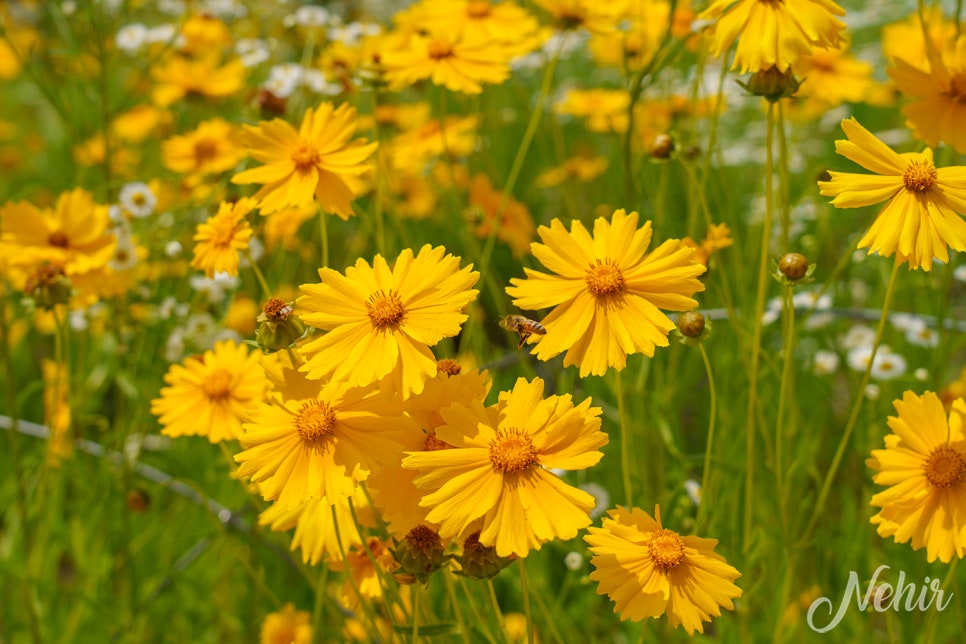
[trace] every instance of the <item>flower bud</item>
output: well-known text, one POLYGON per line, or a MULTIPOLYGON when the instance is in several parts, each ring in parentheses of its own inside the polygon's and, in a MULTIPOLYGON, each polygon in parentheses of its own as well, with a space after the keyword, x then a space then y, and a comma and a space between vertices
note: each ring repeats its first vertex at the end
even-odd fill
POLYGON ((256 334, 256 344, 268 353, 288 348, 302 336, 305 331, 305 326, 293 311, 292 303, 288 303, 280 298, 272 297, 265 304, 262 312, 256 319, 259 324, 256 334))
POLYGON ((807 274, 809 267, 809 263, 805 256, 798 253, 786 253, 779 261, 778 267, 782 274, 790 280, 795 281, 801 279, 807 274))
POLYGON ((759 71, 752 75, 747 84, 737 81, 741 86, 753 95, 764 97, 771 102, 775 102, 780 99, 793 96, 798 90, 801 84, 795 77, 790 67, 784 72, 779 71, 775 65, 765 70, 759 71))
POLYGON ((44 263, 27 277, 24 288, 24 293, 34 301, 37 306, 46 309, 50 309, 59 304, 67 303, 72 293, 72 284, 65 274, 63 267, 49 263, 44 263))
POLYGON ((651 157, 658 159, 668 159, 675 148, 674 142, 671 136, 665 133, 662 133, 655 136, 649 147, 649 153, 651 157))
POLYGON ((440 569, 451 557, 446 555, 444 546, 437 532, 426 525, 419 525, 409 531, 403 541, 397 543, 395 548, 390 549, 393 556, 400 565, 397 578, 400 582, 405 583, 415 580, 426 583, 432 573, 440 569))
POLYGON ((462 554, 456 558, 461 566, 461 571, 453 571, 463 576, 480 579, 489 579, 493 577, 515 560, 517 556, 503 557, 498 556, 494 547, 484 546, 479 541, 479 532, 474 532, 464 541, 462 554))
POLYGON ((695 338, 701 335, 705 330, 706 324, 704 315, 696 311, 688 311, 681 314, 678 319, 678 329, 684 337, 695 338))

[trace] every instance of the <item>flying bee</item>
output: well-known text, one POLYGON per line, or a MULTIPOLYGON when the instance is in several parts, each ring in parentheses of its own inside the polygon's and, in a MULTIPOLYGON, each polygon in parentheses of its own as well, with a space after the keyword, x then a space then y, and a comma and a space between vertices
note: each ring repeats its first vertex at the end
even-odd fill
POLYGON ((501 327, 509 331, 514 331, 518 333, 520 337, 518 349, 521 349, 528 338, 532 335, 546 335, 546 329, 542 324, 536 321, 517 314, 510 314, 501 319, 499 323, 501 327))

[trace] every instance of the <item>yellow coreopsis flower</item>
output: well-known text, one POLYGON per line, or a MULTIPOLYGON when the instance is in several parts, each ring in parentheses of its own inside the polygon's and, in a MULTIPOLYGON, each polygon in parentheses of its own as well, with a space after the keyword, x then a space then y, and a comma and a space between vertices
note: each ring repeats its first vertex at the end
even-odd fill
POLYGON ((424 382, 437 373, 436 360, 429 348, 444 338, 457 335, 467 316, 461 312, 479 293, 472 288, 480 274, 472 271, 472 265, 459 269, 460 258, 447 254, 444 248, 425 245, 417 255, 407 248, 399 255, 392 269, 381 255, 376 255, 371 266, 361 258, 343 274, 328 268, 319 269, 322 284, 302 285, 297 305, 303 322, 328 332, 305 343, 299 350, 308 360, 301 368, 311 379, 330 378, 362 386, 393 375, 404 398, 422 391, 424 382))
POLYGON ((441 85, 452 91, 470 94, 482 93, 482 84, 500 84, 510 76, 509 55, 502 43, 480 32, 466 31, 454 33, 438 32, 425 35, 413 34, 402 49, 385 51, 380 58, 385 70, 385 77, 393 89, 402 89, 422 80, 429 80, 435 85, 441 85))
POLYGON ((349 497, 341 498, 334 504, 330 504, 324 499, 311 499, 297 506, 287 507, 274 504, 259 515, 259 525, 268 525, 274 531, 286 531, 294 528, 290 549, 301 551, 303 564, 314 565, 324 560, 329 561, 341 559, 343 552, 348 552, 351 547, 362 543, 362 536, 353 518, 349 503, 350 498, 360 522, 366 527, 376 527, 375 518, 364 494, 357 493, 349 497))
POLYGON ((162 147, 163 161, 166 168, 179 173, 220 173, 234 168, 245 155, 243 148, 236 143, 237 127, 219 117, 199 124, 197 128, 182 135, 174 136, 163 142, 162 147))
POLYGON ((862 207, 888 200, 857 247, 887 257, 897 254, 897 261, 907 263, 911 269, 931 270, 933 257, 949 262, 947 246, 959 251, 966 250, 966 223, 958 213, 966 213, 966 167, 958 166, 937 169, 933 162, 933 151, 928 148, 921 153, 896 153, 852 118, 841 121, 848 140, 836 140, 836 152, 876 174, 870 175, 836 172, 828 172, 832 179, 818 183, 822 195, 835 197, 831 203, 837 207, 862 207))
POLYGON ((569 90, 562 99, 553 106, 556 113, 584 118, 587 130, 593 132, 608 132, 621 133, 626 132, 629 123, 628 108, 630 104, 630 94, 625 90, 592 89, 588 90, 569 90))
POLYGON ((159 421, 163 427, 162 434, 173 437, 203 435, 212 443, 236 439, 242 432, 242 420, 252 407, 266 397, 270 385, 259 363, 259 353, 249 353, 247 345, 222 340, 201 356, 188 358, 183 365, 172 365, 164 378, 168 386, 160 390, 160 397, 151 401, 151 413, 159 417, 159 421))
POLYGON ((775 66, 782 73, 817 47, 822 48, 837 47, 842 43, 845 24, 836 17, 845 15, 845 10, 831 0, 715 0, 697 17, 701 20, 713 20, 711 52, 714 57, 720 57, 737 38, 738 44, 732 68, 740 68, 741 73, 763 71, 775 66))
POLYGON ((155 104, 165 107, 187 96, 200 96, 212 98, 223 98, 243 89, 248 70, 242 63, 240 59, 234 58, 222 64, 217 55, 206 55, 190 58, 179 55, 171 55, 152 68, 152 75, 158 83, 152 92, 152 99, 155 104))
POLYGON ((915 100, 902 109, 908 119, 907 123, 913 130, 917 138, 924 140, 929 145, 935 147, 942 141, 947 142, 960 153, 966 153, 966 130, 963 126, 966 121, 966 34, 954 40, 954 44, 931 58, 931 70, 923 70, 898 57, 895 61, 895 66, 889 69, 889 74, 901 92, 915 100))
POLYGON ((421 471, 415 484, 427 491, 419 505, 431 508, 425 519, 438 525, 441 538, 463 538, 480 529, 479 543, 494 547, 498 556, 524 556, 552 539, 570 539, 592 522, 588 514, 596 502, 590 494, 562 482, 550 469, 580 470, 595 466, 603 454, 598 450, 609 441, 606 434, 600 430, 600 408, 592 408, 590 398, 574 407, 570 395, 543 397, 544 383, 539 377, 530 382, 520 377, 511 392, 503 392, 497 405, 485 407, 479 402, 453 404, 440 412, 445 423, 436 429, 436 438, 453 448, 407 453, 402 466, 421 471))
POLYGON ((299 130, 281 119, 260 122, 257 127, 245 125, 242 140, 249 147, 252 158, 266 165, 238 173, 231 179, 234 184, 264 184, 255 196, 263 213, 268 214, 290 207, 304 207, 315 201, 321 209, 345 219, 352 215, 351 201, 365 189, 360 176, 372 169, 367 160, 377 148, 377 143, 368 144, 365 139, 350 140, 357 127, 356 109, 345 103, 336 108, 330 103, 321 103, 318 108, 307 110, 299 130))
POLYGON ((537 231, 543 243, 531 243, 531 252, 556 275, 525 268, 526 279, 514 278, 506 291, 520 308, 530 310, 554 308, 541 322, 546 329, 533 353, 541 360, 547 360, 565 351, 564 366, 579 365, 580 376, 604 374, 609 367, 624 369, 627 354, 641 353, 652 357, 657 346, 668 346, 667 334, 676 326, 661 310, 684 311, 694 309, 698 304, 691 296, 705 288, 697 278, 706 268, 693 260, 694 249, 685 247, 677 240, 668 240, 646 255, 653 234, 650 221, 638 228, 638 214, 617 210, 610 221, 602 217, 596 220, 593 238, 579 221, 573 221, 570 232, 555 218, 549 228, 541 226, 537 231))
POLYGON ((721 556, 713 552, 718 540, 681 535, 663 527, 658 506, 653 518, 643 510, 618 507, 608 513, 600 528, 592 527, 584 538, 595 555, 591 561, 596 570, 590 574, 590 579, 599 582, 597 594, 608 595, 615 603, 615 610, 623 619, 637 621, 666 614, 672 627, 683 626, 689 635, 704 631, 704 623, 720 615, 720 607, 734 610, 733 600, 741 596, 743 591, 733 583, 741 574, 721 556))
POLYGON ((263 621, 260 633, 260 644, 311 644, 312 638, 311 615, 305 611, 298 611, 292 603, 287 603, 281 610, 268 614, 263 621))
POLYGON ((245 218, 255 205, 255 200, 248 198, 243 198, 233 203, 222 202, 217 213, 198 226, 193 239, 197 242, 193 249, 194 257, 191 264, 193 268, 203 270, 208 277, 213 277, 216 272, 224 272, 230 275, 238 275, 239 253, 247 249, 253 231, 245 218))
POLYGON ((495 235, 510 247, 515 258, 520 258, 525 254, 533 238, 536 227, 527 206, 508 195, 505 199, 503 193, 494 188, 489 177, 483 174, 477 174, 471 179, 468 198, 470 218, 476 225, 473 233, 478 237, 486 239, 491 233, 492 226, 496 223, 497 227, 495 235), (495 221, 499 212, 499 222, 495 221))
POLYGON ((897 543, 911 542, 912 549, 918 550, 925 546, 929 563, 938 559, 947 564, 954 557, 963 558, 966 553, 966 434, 964 430, 966 403, 960 398, 954 401, 948 415, 939 397, 934 392, 925 392, 921 397, 907 390, 901 400, 893 401, 898 416, 890 416, 886 422, 893 433, 885 436, 885 449, 873 451, 866 464, 877 472, 872 478, 875 483, 888 487, 872 497, 871 504, 882 509, 871 519, 881 537, 894 537, 897 543))

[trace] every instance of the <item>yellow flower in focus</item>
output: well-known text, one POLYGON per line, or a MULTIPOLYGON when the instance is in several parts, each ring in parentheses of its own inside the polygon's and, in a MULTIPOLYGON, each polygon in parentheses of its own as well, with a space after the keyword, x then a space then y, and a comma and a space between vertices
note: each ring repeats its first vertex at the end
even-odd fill
POLYGON ((520 258, 527 252, 536 228, 529 211, 525 205, 508 195, 504 204, 503 192, 494 189, 489 177, 483 174, 476 174, 471 181, 469 191, 469 209, 476 224, 473 234, 485 240, 491 233, 492 226, 496 223, 500 206, 503 206, 497 226, 496 234, 497 238, 509 245, 515 258, 520 258))
POLYGON ((249 353, 247 346, 226 340, 216 343, 215 347, 199 357, 190 357, 181 365, 172 365, 163 378, 168 386, 161 389, 159 397, 151 401, 151 413, 157 416, 164 435, 174 437, 203 435, 212 443, 237 439, 242 433, 242 420, 253 406, 264 399, 270 386, 259 363, 259 353, 249 353))
POLYGON ((361 544, 362 540, 348 504, 350 497, 360 521, 365 527, 375 527, 376 523, 374 515, 364 494, 355 494, 331 505, 323 499, 311 499, 299 505, 287 508, 275 503, 259 515, 259 525, 268 526, 274 531, 285 531, 295 528, 289 549, 301 551, 303 563, 314 566, 321 561, 341 560, 341 552, 348 552, 351 547, 361 544), (333 507, 338 528, 333 521, 333 507))
POLYGON ((666 614, 671 627, 683 626, 688 635, 704 631, 704 623, 720 615, 720 607, 734 610, 733 600, 742 596, 742 590, 732 582, 742 575, 721 556, 713 552, 718 540, 681 535, 663 527, 658 506, 653 518, 643 510, 618 507, 604 518, 600 528, 592 527, 584 538, 594 555, 591 561, 596 570, 590 574, 590 579, 599 582, 597 594, 610 596, 622 620, 640 621, 666 614))
POLYGON ((305 207, 314 202, 324 211, 346 219, 352 215, 351 201, 365 189, 360 176, 372 169, 367 160, 377 148, 377 143, 368 144, 365 139, 350 140, 356 129, 356 109, 345 103, 336 108, 328 102, 307 110, 299 130, 283 120, 261 121, 257 127, 245 125, 242 140, 248 146, 251 157, 265 165, 236 174, 231 181, 236 184, 264 184, 255 196, 263 214, 270 214, 288 207, 305 207))
POLYGON ((509 55, 500 42, 478 32, 467 31, 462 33, 435 32, 425 35, 413 34, 403 49, 386 51, 380 57, 385 70, 385 77, 393 90, 401 90, 421 80, 430 80, 434 85, 443 86, 452 91, 468 94, 478 94, 482 92, 482 84, 500 84, 510 76, 509 55))
POLYGON ((621 133, 626 132, 629 123, 628 110, 630 103, 630 94, 624 90, 595 89, 587 90, 572 90, 567 92, 561 101, 554 105, 554 111, 561 114, 584 118, 587 130, 591 132, 608 132, 621 133))
POLYGON ((580 470, 595 466, 603 455, 599 450, 609 439, 600 429, 600 408, 593 408, 589 398, 574 407, 570 395, 543 397, 544 382, 536 377, 531 383, 520 377, 511 392, 502 392, 497 405, 485 407, 479 402, 453 404, 440 412, 445 424, 436 429, 436 438, 453 447, 449 449, 408 452, 402 466, 421 472, 415 483, 427 491, 420 504, 430 510, 426 520, 439 525, 442 539, 463 538, 480 528, 479 544, 493 546, 500 557, 523 556, 554 539, 570 539, 591 523, 589 513, 595 503, 591 494, 565 484, 551 469, 580 470))
POLYGON ((152 92, 152 102, 161 107, 166 107, 187 96, 195 96, 213 98, 224 98, 239 91, 244 87, 247 71, 240 59, 234 58, 222 65, 218 56, 206 55, 189 59, 179 55, 170 55, 152 67, 151 73, 157 84, 152 92))
POLYGON ((911 547, 916 551, 926 546, 928 562, 939 560, 948 564, 954 557, 963 558, 966 553, 966 435, 964 431, 966 404, 963 399, 956 399, 947 415, 939 398, 934 392, 926 392, 920 397, 907 390, 901 400, 893 401, 898 416, 890 416, 887 421, 892 433, 885 437, 885 449, 873 451, 866 464, 876 471, 872 481, 888 488, 872 496, 871 505, 882 509, 871 519, 881 537, 894 537, 897 543, 911 542, 911 547))
POLYGON ((397 403, 374 387, 354 388, 343 382, 330 382, 321 386, 316 397, 298 400, 277 400, 272 404, 258 404, 249 414, 244 433, 240 438, 243 451, 234 457, 240 465, 238 473, 258 484, 261 495, 267 500, 276 501, 280 509, 291 508, 311 499, 324 500, 331 506, 356 492, 358 482, 367 479, 372 471, 398 458, 401 447, 399 438, 411 423, 397 403))
POLYGON ((526 279, 513 278, 506 292, 514 298, 513 304, 528 311, 554 307, 541 321, 546 330, 533 352, 538 359, 547 360, 565 351, 564 366, 579 365, 580 377, 605 374, 609 367, 624 369, 627 354, 641 353, 652 357, 657 346, 668 346, 667 334, 676 326, 661 310, 686 311, 698 306, 692 295, 705 289, 697 278, 706 269, 693 260, 694 250, 683 246, 678 240, 668 240, 647 254, 652 237, 651 221, 638 228, 638 213, 626 214, 623 209, 614 212, 610 221, 602 217, 595 221, 593 238, 579 221, 573 221, 569 233, 558 219, 552 220, 550 228, 540 226, 538 233, 543 242, 530 244, 535 257, 555 274, 525 268, 526 279))
POLYGON ((698 20, 713 20, 711 54, 717 58, 727 51, 738 38, 737 50, 731 69, 740 68, 741 73, 763 71, 776 66, 781 73, 796 64, 801 57, 812 53, 814 48, 836 48, 842 44, 845 24, 836 17, 845 15, 845 10, 831 0, 715 0, 698 16, 698 20))
POLYGON ((185 173, 217 174, 235 168, 245 155, 244 149, 235 142, 238 137, 237 128, 223 119, 216 118, 200 123, 196 129, 181 135, 171 137, 162 143, 163 160, 165 167, 174 172, 185 173))
POLYGON ((328 332, 305 343, 299 351, 308 361, 300 368, 313 379, 345 380, 354 385, 366 385, 394 374, 403 397, 422 391, 424 382, 437 374, 436 360, 429 348, 444 338, 456 336, 467 316, 461 311, 475 299, 478 291, 472 288, 480 274, 472 271, 472 265, 459 269, 460 258, 447 254, 444 248, 425 245, 416 256, 410 248, 401 252, 392 269, 381 255, 376 255, 371 266, 361 258, 343 274, 328 268, 318 270, 323 283, 302 285, 297 305, 303 322, 328 332))
POLYGON ((937 169, 933 162, 933 151, 928 148, 922 153, 896 153, 852 118, 841 121, 848 140, 836 140, 836 152, 876 174, 870 175, 836 172, 829 172, 831 180, 818 182, 821 195, 834 197, 831 203, 837 207, 848 208, 868 206, 887 200, 868 231, 858 243, 858 249, 869 247, 868 254, 877 253, 886 258, 896 253, 898 262, 907 262, 911 269, 931 270, 933 257, 949 262, 947 246, 959 251, 966 250, 966 224, 958 213, 966 213, 966 167, 958 166, 937 169))
POLYGON ((293 603, 287 603, 281 610, 268 614, 263 621, 260 633, 260 644, 311 644, 312 638, 311 615, 305 611, 297 611, 293 603))
POLYGON ((198 225, 194 238, 196 242, 193 251, 194 257, 190 266, 196 269, 203 270, 207 277, 213 277, 216 272, 223 272, 233 275, 238 275, 239 253, 247 249, 252 235, 252 229, 245 218, 255 206, 255 199, 243 198, 233 203, 223 201, 219 206, 218 212, 203 223, 198 225))
POLYGON ((60 194, 53 209, 41 209, 27 202, 9 203, 0 206, 0 241, 11 254, 6 260, 13 266, 27 266, 47 262, 62 267, 67 276, 82 274, 103 267, 112 259, 116 242, 115 236, 108 232, 108 207, 95 203, 92 194, 80 188, 60 194))
POLYGON ((933 57, 931 71, 924 71, 900 58, 895 59, 895 65, 887 71, 902 93, 914 100, 902 109, 908 119, 907 124, 914 132, 916 137, 935 147, 941 141, 948 142, 958 153, 966 153, 966 130, 963 126, 966 121, 966 34, 955 39, 953 45, 943 50, 942 54, 933 57))

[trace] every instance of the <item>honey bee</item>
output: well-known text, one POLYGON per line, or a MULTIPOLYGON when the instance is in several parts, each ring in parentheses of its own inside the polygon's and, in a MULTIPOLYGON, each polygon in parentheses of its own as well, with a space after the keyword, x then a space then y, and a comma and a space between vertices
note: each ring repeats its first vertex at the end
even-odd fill
POLYGON ((542 324, 536 321, 517 314, 510 314, 501 319, 499 323, 501 327, 509 331, 514 331, 518 333, 520 337, 518 349, 521 349, 528 338, 532 335, 546 335, 546 329, 542 324))

